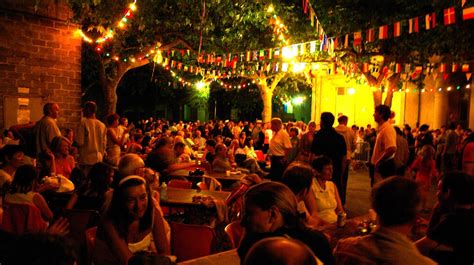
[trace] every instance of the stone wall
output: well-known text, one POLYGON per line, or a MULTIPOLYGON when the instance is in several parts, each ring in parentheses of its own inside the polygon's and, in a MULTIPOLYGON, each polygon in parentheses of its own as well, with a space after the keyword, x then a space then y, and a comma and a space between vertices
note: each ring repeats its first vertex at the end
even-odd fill
POLYGON ((73 14, 63 1, 8 0, 2 0, 0 4, 0 93, 2 97, 0 104, 0 128, 12 125, 13 117, 29 115, 32 122, 42 116, 41 109, 42 105, 47 102, 56 102, 60 105, 61 111, 58 123, 61 128, 75 128, 80 119, 81 87, 81 38, 73 35, 78 26, 69 21, 73 14), (17 98, 26 99, 31 105, 20 107, 17 98), (28 109, 26 111, 14 109, 16 105, 20 109, 28 109))

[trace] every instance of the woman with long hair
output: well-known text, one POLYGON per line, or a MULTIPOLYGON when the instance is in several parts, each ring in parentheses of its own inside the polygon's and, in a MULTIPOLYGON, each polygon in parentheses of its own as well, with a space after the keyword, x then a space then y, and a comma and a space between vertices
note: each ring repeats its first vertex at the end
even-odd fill
POLYGON ((246 230, 245 235, 238 249, 238 254, 243 262, 247 253, 252 246, 259 241, 265 238, 277 236, 282 236, 297 239, 307 245, 324 264, 334 264, 334 261, 329 244, 325 236, 321 232, 311 229, 305 225, 304 218, 298 213, 297 206, 297 200, 294 194, 288 187, 281 183, 275 182, 264 182, 250 188, 244 196, 244 209, 241 224, 246 230))
POLYGON ((101 265, 112 264, 127 264, 129 259, 136 253, 145 251, 164 255, 170 255, 170 247, 167 240, 162 216, 155 206, 149 186, 144 178, 136 175, 132 175, 122 179, 114 190, 111 203, 97 231, 96 246, 94 253, 94 262, 101 265))

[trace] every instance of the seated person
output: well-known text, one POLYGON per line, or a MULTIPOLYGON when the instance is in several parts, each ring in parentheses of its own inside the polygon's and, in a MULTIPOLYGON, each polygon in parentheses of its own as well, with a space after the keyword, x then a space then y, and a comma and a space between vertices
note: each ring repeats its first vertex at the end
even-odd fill
POLYGON ((341 239, 338 243, 334 251, 337 264, 411 264, 415 265, 430 264, 436 264, 434 261, 420 254, 408 237, 416 221, 418 209, 420 208, 421 200, 417 183, 413 180, 407 178, 397 177, 391 177, 377 183, 372 190, 371 197, 372 207, 377 214, 377 227, 368 235, 341 239))
POLYGON ((54 155, 55 165, 55 173, 63 176, 69 179, 73 169, 75 168, 75 160, 73 156, 68 153, 71 147, 71 142, 65 137, 59 136, 53 138, 52 142, 50 147, 54 155))
POLYGON ((189 155, 185 151, 185 144, 181 142, 176 142, 174 146, 174 150, 177 164, 178 163, 186 162, 190 162, 191 159, 189 155))
POLYGON ((337 216, 340 212, 344 212, 337 188, 333 182, 331 181, 333 173, 333 167, 331 159, 325 156, 320 156, 313 160, 312 166, 315 170, 315 178, 313 179, 312 190, 316 199, 317 215, 321 220, 321 224, 332 224, 337 222, 337 216))
POLYGON ((444 174, 440 180, 438 186, 438 203, 434 210, 432 217, 430 221, 428 231, 426 236, 416 242, 417 247, 424 253, 431 257, 441 264, 472 264, 474 261, 474 240, 472 236, 474 233, 473 223, 474 225, 474 192, 474 176, 461 172, 454 171, 444 174))
POLYGON ((265 238, 277 236, 283 236, 299 240, 309 247, 315 253, 316 257, 325 264, 334 264, 334 259, 328 242, 325 236, 320 232, 307 227, 297 211, 297 200, 294 194, 288 187, 281 183, 275 182, 263 182, 252 187, 244 194, 244 207, 241 224, 246 230, 245 234, 237 251, 241 260, 245 259, 250 248, 259 241, 265 238))
POLYGON ((16 171, 20 166, 24 164, 24 157, 25 157, 23 149, 17 145, 6 145, 0 151, 1 155, 0 160, 2 162, 2 166, 0 170, 0 189, 5 188, 10 185, 13 180, 16 171))
POLYGON ((12 182, 10 188, 5 197, 5 203, 19 203, 30 204, 36 207, 40 210, 41 215, 44 221, 50 222, 53 218, 53 214, 46 201, 43 196, 39 193, 35 191, 36 185, 37 187, 38 174, 37 170, 31 165, 22 165, 16 170, 15 177, 12 182))
POLYGON ((100 212, 104 209, 104 203, 107 192, 111 191, 110 185, 112 182, 114 174, 115 173, 112 167, 105 163, 101 162, 94 164, 89 172, 86 183, 82 186, 77 189, 72 195, 65 208, 68 209, 87 209, 96 210, 100 212))
POLYGON ((217 144, 215 148, 216 153, 214 159, 212 163, 212 167, 213 171, 218 172, 225 172, 228 170, 232 170, 233 168, 228 158, 228 156, 227 147, 223 144, 217 144))
POLYGON ((193 146, 198 150, 204 150, 206 145, 206 139, 203 137, 201 137, 201 133, 202 134, 200 130, 196 130, 195 134, 196 136, 193 141, 195 145, 193 146))
POLYGON ((314 171, 309 164, 301 162, 292 162, 287 168, 284 172, 282 178, 282 183, 288 186, 292 190, 296 197, 298 201, 298 211, 306 216, 306 224, 310 226, 317 226, 319 223, 319 219, 317 215, 317 211, 316 200, 315 196, 311 189, 312 184, 314 176, 314 171))
POLYGON ((147 157, 146 161, 146 165, 163 175, 167 176, 172 175, 176 175, 183 174, 187 175, 189 170, 195 167, 195 163, 190 162, 176 163, 173 148, 173 140, 168 137, 164 137, 159 140, 156 144, 155 148, 147 157))
POLYGON ((301 241, 290 239, 283 237, 271 237, 259 241, 250 249, 243 263, 245 265, 259 265, 263 264, 282 265, 291 265, 295 264, 302 265, 314 265, 321 264, 310 248, 301 242, 301 241))
POLYGON ((152 199, 150 189, 145 179, 136 175, 132 175, 122 179, 113 193, 112 201, 97 231, 96 245, 93 256, 94 263, 103 265, 112 264, 127 264, 129 259, 136 253, 145 251, 165 255, 170 255, 170 247, 166 237, 166 232, 161 214, 156 208, 152 199))

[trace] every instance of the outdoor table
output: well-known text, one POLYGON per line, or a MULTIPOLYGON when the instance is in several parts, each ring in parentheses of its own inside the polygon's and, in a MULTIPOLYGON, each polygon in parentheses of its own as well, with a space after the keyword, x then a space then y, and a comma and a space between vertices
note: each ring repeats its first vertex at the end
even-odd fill
POLYGON ((328 238, 331 248, 334 248, 339 240, 345 238, 356 236, 360 235, 358 227, 360 223, 369 219, 367 214, 362 216, 356 217, 346 220, 344 227, 338 227, 336 223, 327 225, 317 228, 319 230, 329 237, 328 238))
POLYGON ((228 197, 230 196, 231 192, 199 190, 190 189, 167 188, 167 196, 164 198, 160 198, 160 204, 164 206, 181 207, 198 207, 203 204, 199 201, 193 200, 193 197, 197 195, 202 196, 211 196, 216 199, 219 199, 225 202, 228 197))
POLYGON ((240 259, 235 248, 231 250, 214 254, 207 256, 202 257, 177 263, 180 265, 223 265, 221 264, 230 265, 240 265, 240 259))

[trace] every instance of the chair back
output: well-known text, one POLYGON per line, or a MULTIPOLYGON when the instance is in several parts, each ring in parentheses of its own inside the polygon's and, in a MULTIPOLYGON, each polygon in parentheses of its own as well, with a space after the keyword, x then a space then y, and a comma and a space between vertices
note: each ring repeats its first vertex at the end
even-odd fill
POLYGON ((68 234, 73 240, 79 244, 82 244, 84 240, 84 234, 87 229, 91 227, 96 226, 99 220, 99 213, 94 210, 72 209, 68 209, 63 212, 64 217, 68 219, 70 226, 70 233, 68 234))
POLYGON ((262 150, 255 150, 255 154, 257 155, 257 161, 265 161, 265 156, 262 150))
POLYGON ((94 252, 96 240, 97 226, 87 229, 85 232, 86 247, 88 264, 92 264, 93 252, 94 252))
POLYGON ((172 254, 176 256, 179 262, 212 254, 213 250, 215 247, 215 232, 210 226, 200 225, 195 225, 172 222, 170 225, 171 229, 171 244, 172 254))
POLYGON ((44 232, 47 228, 47 223, 42 219, 40 210, 35 206, 31 204, 13 203, 5 203, 3 207, 4 208, 3 219, 0 228, 1 229, 17 235, 22 234, 26 232, 44 232))
POLYGON ((202 181, 197 184, 197 185, 201 190, 220 191, 222 190, 222 185, 216 178, 208 176, 202 176, 202 181))
POLYGON ((192 182, 183 180, 182 180, 173 179, 168 182, 168 187, 174 188, 187 189, 191 189, 192 187, 192 182))
POLYGON ((240 221, 234 221, 230 223, 224 228, 224 229, 226 233, 230 239, 232 243, 234 248, 238 248, 240 244, 240 242, 244 234, 245 228, 244 228, 240 225, 240 221))

